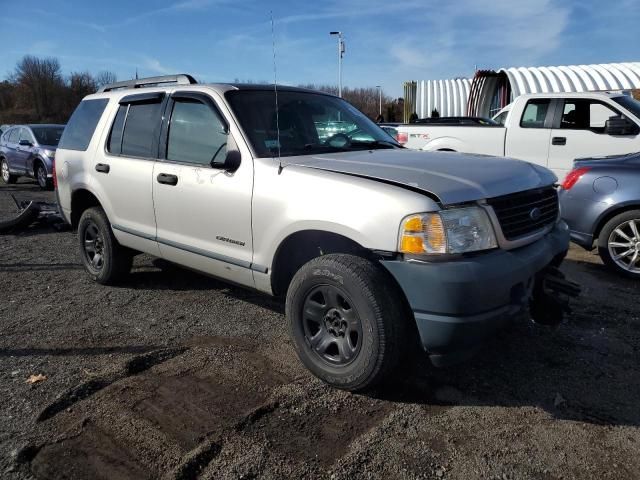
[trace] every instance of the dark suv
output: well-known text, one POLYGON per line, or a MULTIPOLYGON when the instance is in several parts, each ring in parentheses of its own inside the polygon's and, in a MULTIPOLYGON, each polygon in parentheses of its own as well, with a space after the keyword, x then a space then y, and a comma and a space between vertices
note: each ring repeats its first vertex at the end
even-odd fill
POLYGON ((16 125, 3 132, 0 138, 0 169, 2 178, 5 183, 14 183, 21 176, 25 176, 35 178, 41 188, 49 190, 52 186, 53 160, 57 146, 64 129, 64 125, 44 124, 40 125, 16 125))

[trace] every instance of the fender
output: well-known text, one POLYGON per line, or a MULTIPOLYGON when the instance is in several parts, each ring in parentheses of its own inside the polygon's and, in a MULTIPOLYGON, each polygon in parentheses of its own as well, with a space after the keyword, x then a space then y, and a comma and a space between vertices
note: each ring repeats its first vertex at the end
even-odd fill
POLYGON ((427 142, 421 149, 425 151, 450 150, 460 152, 473 153, 464 142, 457 138, 448 136, 440 137, 427 142))

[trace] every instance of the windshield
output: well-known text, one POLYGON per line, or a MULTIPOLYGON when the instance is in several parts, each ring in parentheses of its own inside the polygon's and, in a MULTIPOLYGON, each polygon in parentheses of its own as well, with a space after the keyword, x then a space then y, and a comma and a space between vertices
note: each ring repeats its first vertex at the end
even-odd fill
POLYGON ((634 114, 636 118, 640 119, 640 102, 632 97, 628 96, 621 96, 617 97, 614 97, 613 100, 620 105, 634 114))
POLYGON ((59 142, 63 132, 65 126, 57 126, 53 127, 30 127, 39 145, 57 146, 59 142))
POLYGON ((340 98, 317 93, 281 90, 277 92, 278 110, 276 115, 274 90, 237 90, 226 93, 226 97, 258 157, 270 157, 277 156, 279 146, 281 156, 291 156, 365 149, 401 147, 395 140, 354 107, 340 98))

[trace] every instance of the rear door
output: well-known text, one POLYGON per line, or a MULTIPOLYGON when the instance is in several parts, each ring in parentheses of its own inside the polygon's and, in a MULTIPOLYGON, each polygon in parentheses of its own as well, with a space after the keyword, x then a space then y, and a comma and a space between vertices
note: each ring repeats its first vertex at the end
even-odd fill
POLYGON ((623 115, 615 107, 598 99, 575 98, 563 100, 552 131, 552 144, 550 148, 549 166, 561 180, 572 169, 573 161, 577 158, 622 154, 637 151, 640 138, 637 132, 626 135, 610 135, 605 133, 605 123, 608 118, 623 115))
POLYGON ((505 156, 520 159, 543 166, 548 166, 548 159, 555 101, 549 98, 536 98, 527 100, 521 115, 517 117, 517 110, 512 111, 505 142, 505 156))
POLYGON ((122 98, 111 113, 112 117, 110 129, 103 147, 96 155, 93 175, 108 204, 108 214, 115 235, 121 243, 132 248, 153 254, 160 255, 155 239, 156 225, 153 204, 152 178, 154 166, 158 153, 158 141, 162 120, 162 112, 166 103, 166 96, 164 92, 150 92, 130 95, 122 98))
POLYGON ((11 171, 14 172, 18 169, 17 166, 17 150, 20 134, 21 127, 13 127, 9 132, 7 136, 6 147, 6 152, 5 154, 7 162, 11 171))
POLYGON ((227 172, 221 168, 228 152, 238 151, 236 139, 240 132, 230 130, 230 120, 212 97, 202 92, 178 92, 173 94, 167 106, 161 144, 161 159, 156 163, 153 175, 153 193, 157 225, 157 238, 162 256, 171 261, 244 285, 253 286, 252 261, 251 201, 253 186, 253 164, 251 158, 242 159, 240 166, 235 172, 227 172))

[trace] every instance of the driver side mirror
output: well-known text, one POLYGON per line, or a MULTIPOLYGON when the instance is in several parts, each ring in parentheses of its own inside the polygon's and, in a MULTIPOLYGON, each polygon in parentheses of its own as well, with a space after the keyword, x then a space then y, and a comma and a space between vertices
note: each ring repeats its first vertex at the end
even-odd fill
POLYGON ((223 163, 221 166, 222 169, 230 173, 234 172, 240 167, 241 161, 241 153, 237 150, 229 150, 226 155, 223 163))
POLYGON ((610 135, 614 136, 623 135, 633 135, 638 133, 638 126, 629 120, 621 116, 612 116, 605 122, 604 133, 610 135))
POLYGON ((30 147, 33 146, 32 142, 29 142, 31 141, 25 139, 21 139, 19 142, 19 145, 22 146, 26 146, 30 147))

